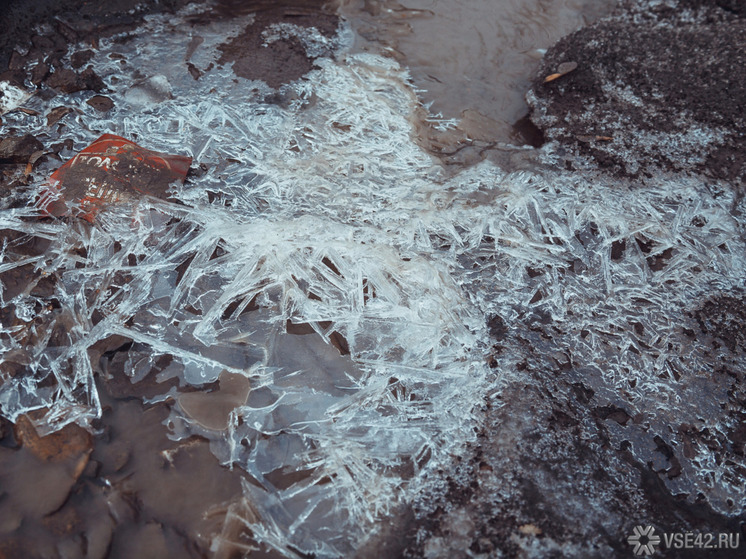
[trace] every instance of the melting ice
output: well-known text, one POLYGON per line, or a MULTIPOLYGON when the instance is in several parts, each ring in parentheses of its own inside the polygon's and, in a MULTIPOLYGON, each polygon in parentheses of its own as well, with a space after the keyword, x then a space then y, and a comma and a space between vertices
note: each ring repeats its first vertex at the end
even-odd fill
MULTIPOLYGON (((376 522, 403 503, 411 503, 474 435, 484 397, 519 373, 520 346, 507 347, 494 372, 487 367, 487 318, 499 314, 509 326, 521 307, 533 306, 571 332, 560 348, 527 331, 526 338, 558 359, 585 364, 577 372, 600 394, 648 414, 649 421, 661 424, 673 404, 682 421, 717 422, 719 394, 712 393, 711 410, 701 392, 721 390, 685 375, 683 384, 660 379, 661 370, 695 370, 702 357, 668 349, 686 343, 672 319, 706 290, 738 288, 744 276, 743 242, 727 191, 716 196, 699 182, 666 181, 634 190, 548 170, 507 173, 487 161, 451 177, 414 142, 411 116, 419 105, 406 71, 387 57, 348 54, 343 41, 305 78, 285 88, 286 106, 264 103, 265 85, 233 77, 229 67, 207 69, 218 43, 250 21, 195 26, 203 41, 190 60, 207 73, 196 82, 182 64, 163 66, 170 53, 188 50, 190 41, 179 21, 155 16, 127 42, 103 41, 92 63, 109 88, 116 107, 103 116, 85 103, 87 93, 57 96, 52 103, 75 107, 76 119, 63 132, 79 150, 103 133, 121 134, 148 148, 190 155, 209 170, 173 191, 173 202, 145 198, 134 204, 111 207, 94 224, 34 221, 32 209, 4 209, 0 226, 39 238, 47 247, 38 256, 20 257, 7 242, 0 250, 0 271, 26 265, 57 278, 54 295, 61 308, 38 311, 42 302, 27 290, 2 294, 2 305, 15 305, 16 325, 2 325, 2 360, 25 366, 24 375, 4 375, 0 393, 1 412, 12 420, 31 409, 49 409, 40 429, 53 430, 73 421, 85 425, 100 413, 90 348, 115 334, 133 342, 125 371, 135 383, 151 373, 197 387, 219 380, 219 390, 206 394, 173 390, 157 398, 173 403, 168 425, 174 438, 203 435, 222 464, 246 470, 252 479, 226 521, 247 526, 255 542, 293 558, 293 549, 326 557, 347 557, 376 531, 376 522), (634 239, 642 235, 655 243, 657 255, 675 249, 664 271, 653 271, 634 239), (614 324, 642 323, 642 338, 616 339, 614 324), (612 257, 612 245, 626 241, 624 258, 612 257), (35 312, 43 318, 28 326, 35 312)), ((678 489, 704 493, 716 507, 741 487, 729 470, 712 465, 716 480, 694 468, 668 483, 678 489)), ((38 117, 9 112, 2 126, 18 126, 57 139, 38 117)), ((216 557, 231 543, 228 529, 213 542, 216 557)), ((50 107, 37 97, 26 104, 44 114, 50 107)), ((288 25, 274 30, 278 36, 303 32, 288 25)), ((320 38, 311 33, 304 44, 319 49, 320 38)), ((651 443, 640 433, 641 452, 651 443)))

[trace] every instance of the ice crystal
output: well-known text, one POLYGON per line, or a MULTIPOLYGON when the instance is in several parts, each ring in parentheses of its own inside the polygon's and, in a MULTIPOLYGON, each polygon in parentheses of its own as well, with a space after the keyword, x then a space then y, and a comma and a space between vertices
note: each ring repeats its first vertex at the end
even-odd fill
MULTIPOLYGON (((125 372, 135 383, 151 373, 161 355, 171 359, 157 374, 197 388, 232 374, 247 377, 250 393, 218 422, 202 420, 177 390, 160 397, 174 402, 168 424, 175 439, 198 434, 210 439, 213 452, 226 465, 245 469, 253 480, 227 520, 245 523, 256 542, 292 557, 295 549, 322 557, 348 557, 374 529, 376 520, 415 497, 429 482, 428 473, 445 465, 474 434, 484 396, 522 374, 518 364, 527 359, 548 370, 560 363, 594 390, 599 401, 621 403, 643 416, 645 423, 625 435, 643 456, 674 413, 680 421, 718 429, 726 388, 697 378, 704 357, 690 348, 677 321, 703 293, 743 286, 744 252, 741 224, 731 213, 732 195, 711 192, 697 180, 667 179, 633 189, 552 171, 507 173, 487 161, 450 177, 414 142, 411 117, 418 104, 405 70, 389 59, 369 54, 352 55, 339 48, 304 79, 287 87, 293 99, 286 108, 263 102, 264 85, 234 78, 229 68, 213 68, 195 82, 183 65, 163 66, 170 53, 189 48, 178 21, 152 16, 130 42, 103 41, 92 63, 105 80, 116 107, 102 115, 85 103, 87 93, 59 95, 51 104, 75 107, 77 117, 61 132, 80 149, 105 132, 124 135, 149 148, 191 155, 209 171, 173 190, 173 202, 146 198, 103 211, 95 224, 37 221, 33 209, 2 210, 0 227, 45 241, 39 255, 21 256, 10 242, 1 247, 0 273, 24 265, 55 279, 53 309, 30 289, 0 292, 4 306, 13 305, 16 322, 2 325, 3 361, 24 366, 23 374, 2 373, 0 407, 10 420, 31 409, 47 409, 40 426, 51 431, 73 420, 84 425, 100 413, 91 357, 97 343, 117 334, 133 342, 125 372), (530 311, 567 333, 555 339, 534 330, 516 331, 507 339, 494 376, 487 366, 487 318, 497 314, 512 329, 530 311), (154 99, 131 91, 149 82, 170 93, 154 99), (124 67, 108 54, 126 53, 124 67)), ((678 492, 704 493, 717 508, 727 495, 744 495, 741 481, 702 447, 697 463, 668 484, 678 492)), ((208 60, 224 30, 212 23, 198 29, 204 40, 193 60, 208 60)), ((23 126, 56 140, 39 117, 10 113, 2 127, 23 126)), ((28 103, 43 115, 50 103, 39 98, 28 103)))

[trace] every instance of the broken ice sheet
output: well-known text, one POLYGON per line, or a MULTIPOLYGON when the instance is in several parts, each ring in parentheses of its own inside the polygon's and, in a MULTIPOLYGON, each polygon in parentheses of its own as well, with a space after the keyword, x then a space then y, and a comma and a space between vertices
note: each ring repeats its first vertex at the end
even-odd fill
MULTIPOLYGON (((294 557, 291 548, 325 557, 350 556, 389 512, 437 486, 438 475, 474 436, 484 395, 523 377, 521 362, 552 375, 557 363, 571 365, 565 374, 590 386, 601 407, 615 401, 647 421, 629 428, 641 461, 652 459, 654 433, 664 431, 671 417, 715 431, 726 418, 720 404, 728 397, 721 383, 703 383, 695 374, 709 362, 696 348, 683 358, 677 351, 688 342, 679 327, 693 301, 713 290, 737 288, 745 274, 742 223, 730 213, 732 198, 713 194, 695 180, 663 180, 630 190, 548 171, 507 173, 487 162, 449 177, 412 140, 411 114, 418 102, 405 72, 391 59, 339 52, 336 60, 318 59, 318 69, 288 89, 293 100, 285 107, 265 103, 261 84, 235 78, 226 68, 214 68, 196 82, 183 64, 162 65, 176 47, 186 51, 191 40, 166 18, 154 17, 128 42, 105 41, 91 62, 110 88, 115 107, 103 115, 87 106, 82 93, 54 98, 80 107, 79 126, 69 129, 79 149, 106 132, 142 139, 164 151, 189 154, 208 169, 174 192, 188 207, 148 198, 105 208, 93 224, 38 221, 33 210, 5 210, 0 216, 2 228, 46 240, 40 254, 24 254, 16 242, 4 242, 0 264, 4 306, 15 319, 3 323, 2 358, 16 365, 2 371, 1 412, 12 419, 31 409, 46 408, 49 431, 73 421, 84 424, 100 412, 96 392, 89 348, 113 335, 133 341, 124 374, 137 383, 149 375, 180 381, 177 389, 157 397, 172 406, 168 421, 173 438, 203 435, 223 464, 244 469, 253 477, 213 548, 226 550, 252 533, 253 542, 294 557), (129 67, 167 77, 173 96, 132 112, 125 94, 139 79, 129 67), (502 316, 508 333, 494 373, 487 369, 487 316, 502 316), (49 278, 51 294, 33 288, 7 291, 8 273, 23 265, 49 278), (114 64, 113 52, 126 56, 129 66, 114 64), (306 325, 302 334, 287 325, 306 325)), ((744 461, 732 455, 732 465, 718 465, 710 448, 702 447, 697 458, 708 468, 685 467, 680 477, 662 481, 676 491, 702 495, 725 510, 724 494, 742 494, 735 471, 744 461)), ((206 61, 220 37, 220 26, 194 29, 204 40, 193 58, 206 61)))
POLYGON ((0 116, 19 107, 27 100, 31 97, 30 93, 5 81, 0 81, 0 116))

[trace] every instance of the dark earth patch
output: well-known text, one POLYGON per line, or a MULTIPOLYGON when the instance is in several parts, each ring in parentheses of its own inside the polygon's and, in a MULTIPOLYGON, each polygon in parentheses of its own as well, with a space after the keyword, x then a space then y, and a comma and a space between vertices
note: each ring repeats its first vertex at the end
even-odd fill
POLYGON ((241 34, 220 46, 222 55, 218 61, 220 64, 233 63, 233 70, 235 74, 244 78, 263 81, 273 88, 277 88, 284 84, 296 80, 313 69, 313 59, 308 57, 306 50, 299 39, 295 37, 282 38, 265 45, 263 34, 268 27, 274 24, 287 23, 308 28, 314 27, 327 38, 333 37, 336 33, 339 20, 337 14, 324 12, 322 8, 323 2, 296 2, 273 3, 256 12, 255 19, 241 34))
POLYGON ((550 140, 558 141, 569 153, 592 159, 599 167, 617 175, 643 177, 659 169, 678 172, 703 172, 713 178, 735 181, 742 185, 746 175, 746 89, 746 24, 743 3, 731 1, 682 0, 664 3, 647 0, 625 0, 613 15, 563 38, 548 51, 527 98, 532 110, 531 118, 550 140), (560 65, 569 62, 578 63, 574 71, 545 83, 545 77, 555 73, 560 65))

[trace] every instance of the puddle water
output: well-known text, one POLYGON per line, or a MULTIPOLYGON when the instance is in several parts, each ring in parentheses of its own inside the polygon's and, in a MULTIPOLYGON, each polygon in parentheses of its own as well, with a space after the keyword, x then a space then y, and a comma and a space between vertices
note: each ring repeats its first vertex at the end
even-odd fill
MULTIPOLYGON (((489 160, 447 171, 431 152, 517 141, 513 125, 526 112, 521 99, 538 49, 598 14, 600 2, 417 2, 405 6, 387 2, 346 3, 342 8, 354 27, 342 22, 337 32, 307 28, 308 5, 288 2, 284 16, 248 12, 227 1, 212 15, 195 5, 175 16, 151 16, 135 32, 101 41, 89 62, 105 83, 112 107, 105 112, 90 105, 91 91, 35 96, 26 102, 27 112, 8 112, 0 130, 27 130, 47 143, 72 142, 37 168, 32 192, 39 192, 48 173, 106 132, 126 136, 144 147, 194 158, 193 173, 166 200, 146 197, 102 209, 94 221, 40 219, 38 210, 6 200, 0 212, 3 362, 0 407, 6 420, 33 423, 39 435, 86 426, 94 438, 77 453, 50 465, 49 480, 63 480, 72 506, 90 501, 89 516, 64 524, 65 496, 50 491, 48 499, 16 511, 29 480, 22 465, 39 458, 3 423, 0 474, 20 481, 0 502, 0 533, 14 543, 32 538, 50 516, 69 528, 64 551, 50 543, 49 556, 86 556, 79 550, 110 547, 115 557, 140 556, 146 546, 154 556, 344 557, 375 556, 377 538, 391 539, 389 518, 410 518, 409 506, 443 486, 442 476, 476 439, 486 401, 531 367, 552 372, 546 362, 565 364, 602 402, 624 405, 646 423, 627 437, 645 461, 670 420, 660 411, 676 401, 676 422, 715 429, 728 393, 723 384, 696 376, 707 357, 697 348, 682 358, 689 339, 677 324, 709 287, 735 288, 746 269, 739 219, 729 213, 734 196, 687 178, 632 190, 539 168, 510 172, 489 160), (304 77, 272 90, 241 61, 223 58, 243 41, 288 60, 302 53, 304 77), (439 134, 433 110, 459 122, 456 131, 442 130, 439 149, 416 135, 426 128, 439 134), (500 323, 508 333, 497 357, 489 355, 500 323), (46 117, 58 105, 73 109, 51 127, 46 117), (675 366, 680 384, 660 372, 675 366), (148 93, 147 84, 159 84, 158 95, 148 93)), ((708 470, 690 467, 666 483, 679 494, 705 495, 720 511, 746 504, 724 496, 740 494, 733 464, 720 465, 701 447, 708 470)), ((514 412, 532 423, 530 408, 514 412)))
POLYGON ((395 1, 347 0, 342 2, 341 12, 351 23, 356 32, 355 51, 385 53, 392 56, 410 71, 412 82, 423 104, 429 107, 430 115, 423 115, 429 126, 422 127, 420 140, 429 149, 443 156, 446 162, 474 162, 485 149, 501 143, 516 144, 538 144, 541 134, 524 119, 529 110, 524 99, 531 78, 537 69, 543 52, 562 37, 608 13, 615 4, 613 0, 412 0, 395 1), (447 123, 454 127, 447 132, 438 130, 447 123))

